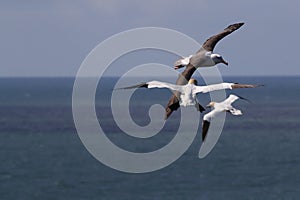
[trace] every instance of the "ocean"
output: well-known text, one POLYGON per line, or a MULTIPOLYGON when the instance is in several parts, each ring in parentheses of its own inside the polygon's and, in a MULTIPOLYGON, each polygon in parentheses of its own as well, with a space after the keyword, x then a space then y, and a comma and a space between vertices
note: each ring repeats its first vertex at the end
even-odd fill
MULTIPOLYGON (((66 200, 88 199, 115 200, 123 199, 154 200, 182 200, 189 199, 226 200, 237 199, 250 200, 299 199, 300 191, 300 77, 225 77, 224 81, 244 83, 253 83, 264 84, 264 86, 256 89, 241 89, 227 92, 237 94, 251 100, 251 103, 240 101, 235 104, 237 108, 243 110, 244 115, 240 117, 227 115, 222 134, 212 152, 202 160, 197 157, 201 143, 200 128, 194 141, 187 151, 177 160, 167 167, 153 172, 138 174, 125 173, 110 168, 98 161, 86 150, 77 133, 72 116, 72 93, 74 78, 0 78, 0 199, 7 200, 61 199, 66 200)), ((180 110, 176 111, 166 123, 164 128, 158 135, 151 138, 135 140, 126 136, 113 120, 110 104, 110 95, 117 78, 105 78, 100 81, 103 87, 98 89, 95 97, 96 109, 99 121, 108 137, 116 144, 122 148, 137 152, 145 152, 163 147, 173 138, 178 128, 178 121, 180 117, 180 110)), ((171 93, 164 89, 140 89, 132 96, 129 108, 133 119, 140 127, 149 124, 148 108, 154 103, 165 105, 171 93)), ((209 95, 199 95, 199 99, 205 106, 209 99, 209 95)))

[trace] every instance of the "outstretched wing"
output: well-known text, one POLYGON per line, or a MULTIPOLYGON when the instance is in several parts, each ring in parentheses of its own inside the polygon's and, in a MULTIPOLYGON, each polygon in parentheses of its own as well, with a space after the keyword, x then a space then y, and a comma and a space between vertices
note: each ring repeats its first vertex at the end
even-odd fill
POLYGON ((241 97, 239 97, 235 95, 231 94, 228 98, 223 101, 222 103, 229 105, 230 105, 235 101, 240 98, 241 97))
POLYGON ((195 86, 193 92, 194 94, 201 93, 205 93, 218 90, 227 89, 232 89, 232 85, 235 83, 221 83, 219 84, 215 84, 204 86, 195 86))
POLYGON ((238 23, 230 25, 226 28, 220 33, 213 36, 208 39, 203 43, 202 48, 203 48, 207 51, 213 51, 214 48, 218 42, 226 36, 230 34, 241 27, 245 23, 238 23))
MULTIPOLYGON (((219 41, 223 38, 241 27, 244 23, 237 23, 231 25, 226 28, 220 33, 211 37, 204 42, 200 50, 204 49, 207 51, 213 51, 214 48, 218 41, 219 41)), ((188 64, 185 69, 179 76, 176 82, 177 85, 183 85, 187 83, 196 69, 193 65, 189 64, 188 64)), ((167 103, 166 110, 165 119, 166 119, 172 114, 173 110, 174 110, 178 109, 175 107, 176 109, 172 109, 174 108, 173 104, 178 104, 178 100, 176 96, 176 95, 173 94, 169 100, 168 105, 167 103)))
POLYGON ((256 84, 234 84, 230 87, 232 87, 232 89, 245 88, 254 88, 259 87, 264 85, 256 84))
POLYGON ((182 92, 183 88, 182 90, 183 86, 171 84, 169 83, 157 81, 151 81, 149 82, 148 83, 148 88, 167 88, 174 91, 182 92))
POLYGON ((218 90, 226 89, 230 89, 247 88, 255 88, 261 86, 261 85, 244 84, 228 83, 221 83, 219 84, 215 84, 204 86, 197 86, 193 87, 195 88, 193 92, 194 94, 201 93, 205 93, 218 90))
POLYGON ((120 88, 117 89, 126 89, 143 88, 141 87, 150 88, 167 88, 174 91, 182 92, 182 88, 183 86, 171 84, 169 83, 157 81, 152 81, 144 83, 143 83, 131 86, 120 88))
POLYGON ((136 85, 129 86, 127 87, 117 88, 114 90, 127 89, 142 88, 145 87, 143 88, 148 88, 148 83, 144 82, 145 83, 141 83, 136 85))

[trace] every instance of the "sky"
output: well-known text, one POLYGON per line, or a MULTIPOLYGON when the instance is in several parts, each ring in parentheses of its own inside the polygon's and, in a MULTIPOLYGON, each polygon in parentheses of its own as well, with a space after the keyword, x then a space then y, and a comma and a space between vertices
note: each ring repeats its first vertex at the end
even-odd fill
MULTIPOLYGON (((237 22, 246 22, 243 27, 231 35, 226 37, 216 46, 215 51, 223 56, 231 65, 227 68, 218 66, 222 74, 230 76, 239 75, 283 76, 300 75, 300 69, 298 59, 300 28, 299 24, 300 14, 298 10, 300 6, 300 1, 292 0, 265 1, 257 0, 246 1, 234 0, 219 1, 213 0, 186 0, 182 1, 160 0, 145 1, 131 0, 52 0, 48 1, 32 0, 23 1, 13 0, 1 0, 0 5, 0 24, 1 28, 0 47, 0 77, 39 76, 75 76, 81 64, 90 51, 103 41, 113 35, 132 28, 149 27, 160 27, 172 29, 179 31, 193 38, 201 44, 210 36, 219 32, 230 24, 237 22)), ((155 60, 172 66, 176 58, 165 56, 155 60)), ((114 75, 116 68, 110 70, 109 75, 114 75)), ((126 62, 131 63, 129 58, 126 62)))

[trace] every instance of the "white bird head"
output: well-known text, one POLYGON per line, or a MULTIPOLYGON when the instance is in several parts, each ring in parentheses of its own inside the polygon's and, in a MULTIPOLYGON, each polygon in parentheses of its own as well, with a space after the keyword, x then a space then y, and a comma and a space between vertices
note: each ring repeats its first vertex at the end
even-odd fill
POLYGON ((188 82, 188 84, 192 84, 197 85, 197 80, 195 79, 190 79, 188 82))
POLYGON ((226 65, 228 65, 228 62, 225 61, 221 55, 217 54, 211 54, 211 58, 215 64, 222 63, 226 65))

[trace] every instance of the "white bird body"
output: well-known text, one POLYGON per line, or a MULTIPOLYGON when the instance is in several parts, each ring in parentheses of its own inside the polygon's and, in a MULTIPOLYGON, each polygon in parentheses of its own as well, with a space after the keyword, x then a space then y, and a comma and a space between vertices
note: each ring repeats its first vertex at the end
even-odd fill
POLYGON ((213 57, 217 55, 220 56, 217 54, 212 54, 212 52, 211 51, 205 52, 200 51, 193 55, 190 61, 191 64, 197 68, 200 67, 209 67, 218 64, 213 61, 213 57))
POLYGON ((187 106, 191 106, 196 105, 197 101, 195 90, 195 87, 197 87, 193 84, 187 83, 189 84, 184 85, 181 90, 180 93, 180 97, 179 101, 180 105, 185 107, 187 106))
POLYGON ((151 82, 147 82, 148 86, 148 88, 167 88, 173 91, 177 91, 180 93, 179 102, 180 106, 184 106, 183 107, 196 105, 197 101, 196 95, 197 93, 197 88, 195 87, 203 87, 201 86, 196 86, 193 84, 189 83, 185 85, 176 85, 168 83, 157 81, 149 81, 151 82))
POLYGON ((212 53, 212 51, 206 51, 201 49, 193 55, 191 55, 187 57, 183 57, 183 58, 178 60, 174 63, 175 69, 185 67, 189 64, 197 68, 200 67, 210 67, 216 65, 218 60, 222 61, 223 63, 227 64, 227 62, 225 62, 219 54, 212 53))

